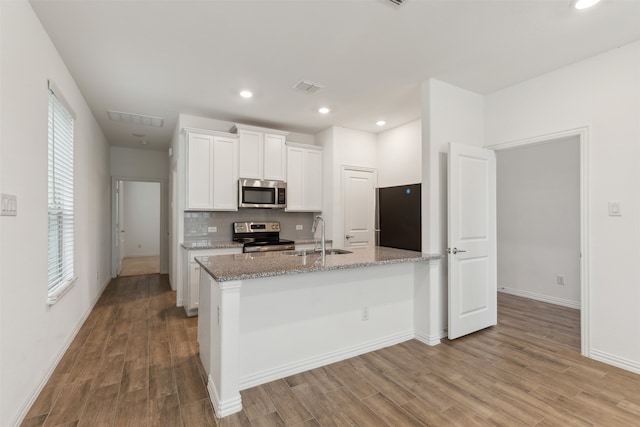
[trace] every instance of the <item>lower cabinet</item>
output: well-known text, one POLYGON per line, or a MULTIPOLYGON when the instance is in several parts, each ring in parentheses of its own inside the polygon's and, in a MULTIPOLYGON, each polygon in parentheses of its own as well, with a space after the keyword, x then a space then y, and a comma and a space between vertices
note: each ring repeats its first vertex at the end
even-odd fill
POLYGON ((184 250, 184 256, 183 261, 186 268, 184 270, 185 275, 183 293, 183 303, 186 314, 191 317, 198 314, 199 300, 199 294, 200 274, 201 266, 195 261, 195 257, 223 255, 228 254, 238 254, 243 252, 240 246, 235 248, 196 249, 184 250))

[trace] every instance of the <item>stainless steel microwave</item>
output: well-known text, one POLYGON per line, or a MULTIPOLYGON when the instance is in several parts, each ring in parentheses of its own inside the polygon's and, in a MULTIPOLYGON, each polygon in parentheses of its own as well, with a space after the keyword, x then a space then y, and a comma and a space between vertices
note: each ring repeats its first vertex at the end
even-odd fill
POLYGON ((286 208, 286 182, 248 179, 240 179, 238 187, 239 193, 238 202, 238 206, 242 208, 286 208))

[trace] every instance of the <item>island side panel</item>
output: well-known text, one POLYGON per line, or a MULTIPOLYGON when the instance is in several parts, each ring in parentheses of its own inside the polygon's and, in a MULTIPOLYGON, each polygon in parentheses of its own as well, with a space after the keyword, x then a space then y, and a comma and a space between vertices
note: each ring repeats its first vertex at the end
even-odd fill
POLYGON ((238 412, 242 409, 241 398, 239 391, 239 334, 240 282, 234 281, 217 283, 204 269, 201 269, 200 286, 200 309, 198 327, 198 337, 200 349, 200 357, 208 377, 207 387, 214 410, 218 417, 223 417, 238 412))
POLYGON ((398 343, 414 337, 414 263, 403 263, 336 270, 245 280, 241 288, 240 349, 240 389, 243 389, 398 343), (368 320, 363 320, 363 307, 368 309, 368 320))

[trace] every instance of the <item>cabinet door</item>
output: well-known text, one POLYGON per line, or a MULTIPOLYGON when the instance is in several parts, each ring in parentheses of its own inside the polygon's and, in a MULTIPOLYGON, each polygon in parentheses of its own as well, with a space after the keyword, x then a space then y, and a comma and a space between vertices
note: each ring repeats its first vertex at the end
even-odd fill
POLYGON ((237 139, 221 137, 215 136, 213 143, 213 210, 237 211, 238 207, 238 203, 237 199, 238 195, 237 150, 237 139))
POLYGON ((285 142, 286 138, 284 135, 268 134, 268 133, 264 135, 264 179, 267 180, 285 181, 286 165, 286 151, 285 142))
POLYGON ((187 209, 211 209, 213 206, 212 163, 213 151, 213 136, 198 134, 188 134, 187 155, 187 209))
POLYGON ((287 206, 286 210, 291 211, 301 210, 304 209, 304 154, 305 150, 298 147, 287 147, 287 206))
POLYGON ((201 266, 196 262, 190 262, 189 265, 189 279, 188 294, 186 300, 186 305, 189 310, 197 309, 199 305, 199 294, 200 272, 201 266))
POLYGON ((323 199, 323 155, 322 151, 309 149, 311 150, 306 150, 305 173, 305 204, 305 209, 309 211, 322 211, 323 199))
POLYGON ((239 130, 239 178, 262 179, 263 175, 264 143, 264 133, 247 130, 239 130))

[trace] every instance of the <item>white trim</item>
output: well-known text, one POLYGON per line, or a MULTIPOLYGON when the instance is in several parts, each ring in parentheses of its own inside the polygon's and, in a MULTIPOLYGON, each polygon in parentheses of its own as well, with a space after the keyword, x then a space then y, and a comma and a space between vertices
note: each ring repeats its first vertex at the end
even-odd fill
POLYGON ((541 294, 513 288, 499 286, 497 291, 503 293, 522 297, 557 305, 580 310, 581 307, 579 302, 564 299, 541 294))
POLYGON ((76 337, 79 331, 92 311, 110 282, 112 278, 106 278, 108 279, 104 282, 100 291, 95 299, 78 323, 75 329, 68 340, 58 354, 56 358, 43 378, 16 416, 15 421, 9 425, 17 426, 22 423, 29 410, 48 382, 63 357, 76 337))
POLYGON ((287 136, 291 132, 261 127, 242 124, 234 124, 230 131, 232 134, 237 134, 239 130, 247 130, 257 132, 287 136))
POLYGON ((243 390, 278 379, 333 363, 403 342, 414 338, 414 331, 410 330, 382 338, 330 352, 317 356, 308 358, 300 361, 244 376, 240 378, 239 389, 243 390))
MULTIPOLYGON (((207 135, 223 137, 228 138, 238 139, 240 137, 236 134, 227 132, 210 130, 200 129, 199 128, 184 127, 181 131, 182 134, 191 133, 203 134, 207 135)), ((169 155, 171 157, 173 153, 171 151, 169 155)))
POLYGON ((48 295, 47 304, 49 307, 53 305, 59 301, 78 281, 80 277, 76 277, 58 286, 50 291, 48 295))
POLYGON ((589 196, 590 192, 589 181, 589 126, 563 130, 542 135, 488 146, 486 148, 498 151, 505 150, 528 145, 545 143, 577 136, 580 141, 580 211, 581 231, 580 235, 581 265, 581 294, 580 298, 581 314, 581 355, 591 357, 591 342, 590 267, 591 262, 590 253, 590 231, 589 196))
POLYGON ((295 142, 288 142, 288 141, 284 144, 288 147, 294 147, 308 149, 319 151, 323 151, 323 146, 308 144, 299 143, 295 142))
POLYGON ((595 360, 627 370, 635 373, 640 375, 640 363, 629 359, 624 358, 608 353, 595 349, 590 349, 590 357, 595 360))
POLYGON ((209 392, 210 398, 216 417, 220 418, 242 411, 242 399, 240 394, 233 398, 226 401, 221 401, 214 386, 214 381, 210 374, 208 377, 207 388, 209 392))
POLYGON ((447 337, 447 331, 443 329, 439 334, 435 336, 416 331, 415 334, 415 339, 427 345, 432 346, 437 345, 441 343, 441 339, 447 337))

